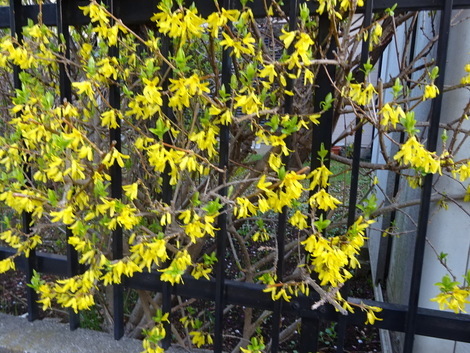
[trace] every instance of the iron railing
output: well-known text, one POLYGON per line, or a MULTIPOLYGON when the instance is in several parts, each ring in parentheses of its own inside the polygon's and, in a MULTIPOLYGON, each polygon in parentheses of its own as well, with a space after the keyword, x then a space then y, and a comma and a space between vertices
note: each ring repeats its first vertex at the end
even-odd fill
MULTIPOLYGON (((224 309, 228 304, 273 311, 272 352, 278 351, 280 320, 283 315, 292 315, 302 319, 301 329, 300 352, 316 352, 318 344, 319 323, 323 321, 340 322, 337 349, 341 353, 346 333, 345 325, 364 325, 365 313, 359 311, 344 318, 328 304, 312 312, 313 298, 299 297, 288 303, 273 302, 268 293, 263 292, 263 285, 234 281, 225 278, 224 257, 220 255, 215 280, 199 280, 189 277, 182 283, 171 286, 160 280, 160 272, 138 273, 131 278, 126 278, 123 284, 114 286, 114 338, 119 339, 124 335, 123 287, 163 293, 163 311, 168 312, 171 308, 171 295, 207 300, 215 303, 214 352, 221 352, 223 348, 224 309)), ((377 328, 406 333, 404 352, 412 352, 414 335, 421 335, 470 343, 470 315, 419 308, 418 301, 431 194, 432 176, 427 175, 422 192, 409 302, 407 306, 367 300, 363 300, 368 304, 383 308, 380 317, 384 320, 374 323, 377 328)), ((448 39, 452 10, 470 8, 470 0, 369 0, 362 10, 365 14, 365 25, 370 24, 373 14, 391 7, 396 3, 400 11, 436 10, 442 14, 439 35, 437 65, 442 70, 436 84, 442 92, 448 39)), ((37 252, 26 258, 17 258, 17 266, 26 273, 27 278, 31 278, 33 271, 60 276, 73 276, 81 271, 76 252, 70 245, 66 256, 37 252)), ((68 27, 87 24, 89 20, 77 6, 86 5, 86 1, 58 0, 57 3, 42 4, 42 22, 49 26, 55 26, 68 42, 68 27)), ((110 10, 127 25, 147 24, 159 1, 141 0, 106 0, 110 10)), ((20 38, 23 25, 30 19, 35 21, 39 13, 39 5, 22 5, 21 0, 10 0, 10 7, 0 7, 0 28, 8 28, 20 38)), ((327 112, 322 118, 322 122, 314 131, 312 151, 318 151, 322 143, 328 150, 331 146, 332 124, 332 112, 327 112)), ((354 219, 360 154, 360 148, 355 148, 353 158, 349 219, 350 225, 354 219)), ((432 100, 432 117, 427 141, 429 150, 435 150, 442 97, 432 100)), ((316 80, 318 88, 315 93, 317 105, 331 92, 330 82, 334 71, 320 70, 316 80)), ((227 166, 229 149, 228 127, 223 127, 220 136, 220 168, 227 166)), ((218 224, 217 249, 218 254, 225 254, 227 231, 225 218, 221 217, 218 224)), ((61 99, 71 100, 70 80, 62 63, 60 67, 60 85, 61 99)), ((35 320, 38 316, 37 296, 31 288, 26 287, 29 320, 35 320)), ((116 165, 111 171, 113 197, 120 198, 122 177, 120 168, 116 165)), ((116 259, 123 256, 122 231, 118 228, 113 234, 112 255, 116 259)), ((229 54, 224 51, 222 61, 222 81, 228 83, 231 76, 229 54)), ((295 18, 298 8, 298 1, 285 1, 284 9, 293 19, 291 26, 295 25, 295 18)), ((112 87, 109 99, 111 106, 120 109, 120 92, 116 85, 112 87)), ((282 245, 286 227, 286 214, 282 213, 279 220, 278 244, 282 245)), ((209 0, 194 1, 204 16, 214 10, 209 0)), ((263 17, 265 13, 263 1, 255 1, 250 4, 256 17, 263 17)), ((110 141, 117 141, 115 146, 118 150, 122 139, 120 128, 109 130, 110 141)), ((78 315, 70 311, 70 326, 72 330, 79 327, 78 315)), ((15 250, 2 247, 0 251, 0 260, 14 254, 15 250)), ((30 233, 30 217, 25 213, 23 220, 23 232, 30 233)), ((19 70, 15 69, 13 76, 15 89, 20 87, 19 70)), ((280 250, 278 270, 278 278, 282 278, 283 256, 280 250)), ((355 146, 361 146, 361 129, 357 131, 354 142, 355 146)), ((328 32, 328 18, 323 18, 319 24, 328 32)), ((162 50, 169 54, 171 50, 170 42, 165 42, 162 50)), ((225 0, 223 6, 227 8, 240 6, 225 0)), ((284 109, 289 112, 292 103, 286 98, 284 109)), ((363 48, 362 63, 367 61, 367 48, 363 48)), ((112 48, 109 55, 118 55, 118 48, 112 48)), ((316 3, 311 1, 307 4, 314 9, 316 3)), ((162 199, 167 200, 172 196, 163 194, 162 199)), ((165 340, 165 346, 170 346, 170 340, 165 340)), ((223 194, 227 192, 223 187, 219 193, 223 194)), ((67 47, 65 55, 69 55, 67 47)))

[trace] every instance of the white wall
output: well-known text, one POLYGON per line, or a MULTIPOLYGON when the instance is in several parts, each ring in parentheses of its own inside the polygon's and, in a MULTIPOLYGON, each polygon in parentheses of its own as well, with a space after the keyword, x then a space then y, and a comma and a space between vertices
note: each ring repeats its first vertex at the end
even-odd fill
MULTIPOLYGON (((456 204, 449 203, 449 210, 442 210, 434 204, 431 208, 431 213, 427 236, 429 241, 438 252, 449 253, 447 263, 457 276, 464 275, 469 268, 470 258, 470 203, 460 202, 456 204)), ((408 305, 409 286, 415 234, 412 232, 393 239, 389 276, 386 278, 388 301, 408 305)), ((449 43, 448 60, 446 70, 446 85, 457 84, 465 73, 463 68, 470 60, 470 19, 452 27, 449 43)), ((425 253, 419 303, 420 307, 438 309, 438 305, 429 300, 438 294, 439 290, 435 284, 446 274, 446 270, 439 262, 431 246, 427 243, 425 253)), ((470 344, 426 337, 416 336, 413 352, 418 353, 470 353, 470 344)), ((453 121, 461 115, 463 108, 470 98, 470 90, 459 90, 445 94, 441 114, 441 123, 453 121)), ((395 46, 391 45, 384 55, 381 77, 386 80, 397 75, 399 69, 396 60, 395 46)), ((428 39, 422 33, 428 33, 431 38, 431 19, 427 13, 420 13, 418 21, 419 30, 415 47, 416 53, 428 43, 428 39)), ((381 235, 379 231, 370 232, 369 248, 374 278, 378 277, 374 271, 382 259, 379 254, 381 235)), ((417 219, 419 207, 406 209, 408 216, 398 212, 396 221, 401 231, 405 232, 416 228, 414 223, 417 219)), ((436 186, 450 195, 462 192, 467 184, 463 185, 446 177, 440 177, 436 186)), ((393 174, 385 171, 378 171, 379 184, 382 190, 389 192, 393 189, 393 174)), ((419 198, 420 190, 408 189, 401 191, 398 201, 419 198)), ((426 120, 429 113, 430 104, 422 104, 415 112, 417 120, 426 120)), ((378 148, 374 145, 372 161, 378 163, 383 162, 378 148)), ((454 18, 454 22, 470 17, 470 9, 462 12, 454 12, 460 18, 454 18)), ((394 340, 397 344, 392 352, 399 352, 403 335, 395 335, 394 340)), ((470 142, 466 141, 461 148, 461 155, 469 156, 470 142)), ((403 48, 403 30, 397 36, 397 48, 403 48)), ((378 227, 382 228, 389 226, 388 219, 378 219, 378 227)), ((436 53, 432 51, 426 61, 436 57, 436 53)), ((470 129, 470 121, 466 121, 465 129, 470 129)), ((378 193, 378 199, 383 201, 384 197, 378 193)), ((392 100, 386 93, 384 100, 392 100)), ((419 90, 411 95, 420 95, 419 90)), ((459 153, 454 158, 459 159, 459 153)), ((466 311, 470 311, 468 304, 466 311)), ((389 143, 388 148, 392 147, 389 143)))
MULTIPOLYGON (((470 202, 448 203, 449 209, 444 210, 435 205, 431 208, 431 216, 427 236, 430 243, 440 252, 449 253, 447 263, 461 283, 463 279, 460 277, 469 270, 470 254, 470 202)), ((470 60, 470 21, 467 19, 451 29, 445 85, 452 85, 459 83, 465 72, 463 68, 470 60)), ((439 263, 431 246, 426 246, 419 306, 438 310, 438 304, 429 300, 438 294, 440 290, 433 284, 439 281, 446 273, 446 269, 439 263)), ((414 352, 419 353, 457 353, 470 352, 470 344, 460 343, 443 340, 417 336, 415 341, 414 352)), ((461 90, 445 93, 441 115, 441 123, 449 123, 461 115, 465 106, 469 102, 470 96, 469 90, 461 90)), ((463 186, 449 178, 440 177, 436 187, 449 195, 462 194, 463 186)), ((467 157, 470 150, 470 141, 467 139, 462 146, 459 153, 454 156, 456 160, 467 157)), ((459 14, 460 20, 470 17, 470 9, 459 14)), ((470 129, 470 121, 466 120, 463 127, 465 129, 470 129)), ((470 310, 470 305, 467 305, 467 311, 470 310)))

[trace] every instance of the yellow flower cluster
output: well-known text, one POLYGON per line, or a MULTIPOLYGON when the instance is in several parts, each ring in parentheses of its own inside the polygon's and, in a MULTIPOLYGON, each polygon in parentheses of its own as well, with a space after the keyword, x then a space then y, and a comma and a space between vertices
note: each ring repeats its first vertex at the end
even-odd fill
POLYGON ((400 105, 394 104, 390 105, 389 103, 386 103, 382 108, 380 112, 382 116, 382 119, 380 120, 380 124, 386 127, 390 124, 395 128, 397 123, 399 123, 401 118, 405 118, 405 113, 401 107, 400 105))
POLYGON ((360 7, 364 6, 364 1, 360 0, 354 1, 356 0, 318 0, 319 4, 317 11, 319 14, 323 14, 326 10, 328 14, 342 19, 341 13, 334 8, 339 4, 339 10, 343 12, 347 11, 354 6, 358 6, 360 7))
POLYGON ((403 166, 408 164, 412 167, 421 171, 425 173, 437 173, 441 174, 441 165, 438 157, 434 153, 427 151, 421 143, 417 140, 416 136, 411 136, 401 147, 399 151, 395 154, 394 159, 401 163, 403 166))
POLYGON ((344 236, 333 236, 327 239, 318 233, 311 234, 308 238, 301 243, 310 255, 310 264, 318 275, 321 285, 326 285, 337 286, 343 283, 352 276, 347 268, 353 269, 360 266, 356 256, 364 243, 364 234, 365 230, 373 221, 369 220, 365 220, 360 216, 344 236))
POLYGON ((363 83, 349 83, 349 89, 347 95, 350 99, 359 105, 366 105, 372 102, 374 93, 377 93, 374 87, 370 82, 365 88, 363 83))
MULTIPOLYGON (((20 76, 22 87, 14 92, 4 135, 0 138, 0 200, 17 214, 28 212, 39 226, 33 234, 21 234, 13 225, 0 234, 0 240, 16 250, 17 254, 0 262, 0 273, 15 268, 15 257, 28 254, 58 229, 68 228, 72 233, 67 242, 79 253, 79 262, 88 268, 83 274, 49 283, 35 278, 35 288, 45 309, 55 301, 78 312, 94 305, 94 294, 102 284, 113 286, 141 271, 159 271, 161 279, 174 285, 182 282, 183 276, 190 274, 197 279, 209 279, 216 259, 191 252, 216 235, 216 219, 222 211, 242 224, 256 224, 257 228, 249 231, 244 239, 269 241, 271 228, 263 223, 263 214, 289 212, 288 224, 309 234, 302 243, 308 255, 302 267, 317 273, 321 285, 334 290, 352 276, 350 270, 359 267, 357 255, 364 243, 366 229, 373 222, 361 216, 343 235, 328 235, 330 220, 312 216, 318 211, 332 212, 342 203, 328 191, 332 173, 324 163, 328 152, 320 158, 322 165, 309 173, 307 167, 296 171, 283 159, 293 153, 287 140, 315 125, 334 100, 322 102, 321 112, 292 114, 281 113, 286 95, 294 96, 296 91, 287 89, 289 80, 297 80, 296 85, 314 85, 318 64, 313 58, 318 45, 312 23, 302 17, 296 30, 282 28, 280 38, 273 38, 284 48, 279 61, 252 30, 258 25, 251 10, 219 10, 204 18, 195 7, 185 8, 180 1, 160 0, 154 17, 155 31, 148 30, 143 37, 113 19, 106 7, 93 0, 81 10, 92 20, 89 27, 71 30, 73 42, 77 44, 76 63, 69 72, 73 94, 69 101, 61 100, 55 72, 64 59, 58 35, 43 25, 27 24, 22 43, 10 36, 0 39, 0 69, 10 72, 14 64, 23 70, 20 76), (230 125, 230 139, 247 132, 259 143, 271 148, 264 169, 249 170, 247 159, 260 155, 243 156, 228 168, 218 167, 221 125, 230 125), (122 229, 129 245, 122 259, 108 259, 110 233, 122 229), (222 50, 229 50, 235 70, 229 84, 220 82, 220 62, 218 56, 222 50), (111 170, 122 169, 122 199, 111 195, 111 170), (244 172, 243 178, 226 178, 228 193, 222 197, 217 182, 221 174, 244 172), (162 35, 170 38, 175 52, 166 56, 162 35), (108 95, 119 86, 121 109, 108 95), (123 130, 122 140, 109 142, 108 134, 123 130), (109 56, 110 48, 119 44, 120 56, 109 56), (23 169, 26 165, 34 166, 31 179, 23 169), (174 193, 172 200, 161 201, 169 193, 174 193), (309 203, 311 215, 303 210, 309 203)), ((401 123, 410 136, 394 157, 399 164, 412 166, 419 173, 441 173, 441 158, 425 149, 413 133, 414 123, 396 99, 386 104, 372 120, 382 125, 381 134, 401 123)), ((348 105, 372 108, 377 92, 371 83, 354 83, 350 79, 342 92, 348 105)), ((268 276, 265 290, 275 300, 289 300, 300 293, 308 295, 310 289, 306 281, 280 283, 268 276)), ((319 0, 318 14, 327 12, 333 22, 364 2, 355 0, 319 0)), ((163 352, 157 343, 167 335, 163 325, 167 317, 161 314, 143 342, 145 352, 163 352)), ((444 307, 461 310, 464 300, 460 287, 439 295, 437 301, 444 307)), ((466 161, 444 164, 462 182, 470 177, 470 164, 466 161)), ((199 347, 213 341, 194 321, 190 331, 191 341, 199 347)), ((380 45, 383 27, 376 22, 371 28, 371 46, 380 45)), ((424 88, 423 99, 434 98, 439 92, 432 79, 424 88)), ((380 309, 359 305, 366 312, 368 324, 374 322, 380 309)), ((353 305, 336 296, 337 302, 350 311, 353 305)), ((262 350, 263 343, 252 341, 250 351, 262 350)), ((230 159, 239 151, 232 150, 230 159)))
POLYGON ((466 72, 467 73, 466 76, 462 77, 461 82, 461 84, 466 85, 470 85, 470 63, 466 65, 465 65, 464 69, 466 72))
POLYGON ((455 285, 452 290, 440 293, 435 297, 429 300, 438 303, 440 311, 441 310, 449 309, 452 310, 456 313, 462 312, 466 313, 465 309, 465 305, 470 303, 469 299, 468 301, 470 291, 461 288, 455 285))

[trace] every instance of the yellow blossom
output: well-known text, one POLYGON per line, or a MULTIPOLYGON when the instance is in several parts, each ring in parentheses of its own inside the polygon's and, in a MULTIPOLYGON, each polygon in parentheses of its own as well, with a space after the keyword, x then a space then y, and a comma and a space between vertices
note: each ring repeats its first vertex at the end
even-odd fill
POLYGON ((396 105, 390 106, 387 102, 382 108, 380 112, 382 114, 382 118, 380 121, 381 125, 386 126, 387 126, 390 122, 395 129, 396 125, 400 120, 400 118, 405 118, 406 115, 400 105, 396 105))
POLYGON ((125 190, 125 195, 131 200, 133 200, 137 198, 138 190, 138 183, 132 183, 134 184, 124 185, 123 188, 124 192, 125 190))
POLYGON ((317 207, 326 211, 337 208, 338 205, 342 203, 340 201, 326 192, 327 191, 323 188, 322 188, 310 198, 309 202, 312 207, 317 207))
POLYGON ((78 94, 86 94, 91 100, 93 97, 93 90, 92 85, 90 81, 83 81, 79 82, 74 82, 72 83, 72 87, 76 88, 78 94))
POLYGON ((355 84, 351 83, 349 88, 350 88, 348 96, 355 102, 360 105, 365 105, 370 103, 373 97, 373 93, 377 93, 374 88, 372 84, 369 83, 363 90, 363 84, 355 84))
POLYGON ((255 52, 253 43, 255 43, 255 40, 249 32, 245 35, 243 39, 234 38, 234 39, 224 32, 222 34, 224 38, 219 44, 225 48, 232 48, 232 53, 235 57, 239 58, 243 54, 249 55, 253 55, 255 52))
POLYGON ((303 215, 298 209, 294 214, 289 220, 289 223, 296 227, 300 229, 304 229, 308 227, 307 220, 307 216, 303 215))
POLYGON ((51 212, 50 215, 55 218, 51 218, 51 222, 58 222, 62 220, 64 224, 71 224, 75 221, 75 216, 73 212, 73 209, 71 205, 70 205, 60 211, 55 212, 55 211, 51 212))
POLYGON ((430 84, 425 86, 425 90, 423 96, 423 101, 427 99, 431 99, 436 97, 439 93, 439 90, 436 85, 432 84, 430 84))
POLYGON ((402 164, 410 164, 414 168, 421 170, 426 173, 441 173, 441 166, 439 161, 435 154, 427 151, 421 143, 419 143, 415 136, 411 136, 401 147, 399 151, 395 154, 394 159, 398 161, 402 164))

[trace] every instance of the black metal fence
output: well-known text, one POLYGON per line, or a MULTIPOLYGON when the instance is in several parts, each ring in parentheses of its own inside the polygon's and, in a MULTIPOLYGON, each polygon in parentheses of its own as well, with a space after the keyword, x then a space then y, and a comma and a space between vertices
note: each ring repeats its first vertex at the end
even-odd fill
MULTIPOLYGON (((137 274, 114 287, 114 338, 119 339, 124 335, 123 287, 163 293, 163 311, 168 312, 171 308, 171 297, 175 295, 215 302, 214 352, 221 352, 223 348, 224 309, 228 304, 273 311, 272 352, 278 351, 279 331, 279 320, 284 314, 301 318, 300 339, 300 352, 317 352, 320 325, 322 321, 342 322, 342 325, 364 325, 365 313, 359 311, 344 318, 328 305, 312 311, 313 298, 299 297, 289 303, 280 304, 272 301, 269 294, 263 292, 264 286, 225 279, 225 263, 220 256, 215 280, 208 281, 185 278, 183 283, 171 286, 161 281, 159 272, 137 274)), ((434 310, 418 308, 418 300, 427 225, 428 220, 432 179, 430 175, 424 181, 412 276, 412 285, 408 306, 372 301, 365 302, 383 309, 380 315, 383 320, 375 323, 377 328, 406 333, 404 352, 412 352, 414 335, 421 335, 465 342, 470 342, 470 316, 434 310)), ((371 23, 373 14, 391 7, 396 3, 399 11, 412 11, 433 10, 441 13, 437 65, 442 69, 436 85, 442 91, 451 16, 454 9, 470 8, 470 0, 369 0, 364 7, 366 25, 371 23)), ((67 256, 35 253, 28 258, 20 258, 16 264, 31 278, 33 271, 60 276, 72 276, 80 272, 76 251, 69 245, 67 256)), ((57 3, 43 4, 41 10, 44 24, 57 27, 60 34, 68 38, 68 27, 85 24, 89 21, 78 8, 87 1, 58 0, 57 3)), ((156 7, 157 1, 143 0, 106 0, 109 10, 128 25, 146 24, 156 7)), ((0 28, 9 29, 19 37, 28 19, 35 20, 39 13, 39 5, 23 5, 20 0, 10 0, 10 7, 0 7, 0 28)), ((326 115, 314 133, 312 152, 319 150, 322 143, 328 150, 331 146, 332 116, 326 115)), ((354 218, 358 184, 360 148, 354 148, 350 203, 350 217, 354 218)), ((328 71, 320 71, 317 81, 316 101, 321 103, 331 90, 328 71)), ((228 163, 229 127, 222 127, 220 138, 220 166, 225 167, 228 163)), ((217 253, 225 254, 227 231, 224 218, 219 220, 217 240, 217 253)), ((437 142, 439 114, 433 113, 428 138, 429 150, 434 150, 437 142)), ((60 84, 61 98, 71 100, 70 83, 63 64, 60 68, 60 84)), ((121 198, 121 169, 116 165, 111 172, 112 180, 112 197, 121 198)), ((37 296, 31 288, 26 288, 28 295, 28 319, 35 320, 38 316, 37 296)), ((117 259, 123 256, 122 231, 118 228, 113 234, 113 257, 117 259)), ((113 107, 120 109, 120 91, 116 88, 110 91, 110 102, 113 107)), ((213 10, 211 1, 195 2, 201 13, 208 14, 213 10)), ((255 17, 265 16, 262 0, 251 3, 255 17)), ((298 9, 298 1, 286 1, 284 11, 295 16, 298 9)), ((120 128, 109 131, 110 141, 117 141, 116 148, 120 150, 121 136, 120 128)), ((286 218, 281 216, 278 239, 280 245, 285 232, 286 218)), ((79 327, 78 315, 70 311, 70 329, 79 327)), ((229 64, 224 63, 222 82, 230 82, 230 72, 229 64)), ((30 217, 25 213, 23 221, 23 232, 30 233, 30 217)), ((14 249, 0 248, 0 259, 14 254, 14 249)), ((342 352, 345 332, 341 330, 337 345, 337 352, 342 352)), ((433 112, 440 112, 442 98, 436 98, 433 103, 433 112)), ((19 70, 15 69, 13 76, 15 88, 20 88, 19 70)), ((355 135, 355 146, 361 146, 361 129, 355 135)), ((281 250, 279 257, 279 266, 282 270, 283 254, 281 250)), ((363 50, 362 63, 367 61, 367 50, 363 50)), ((240 6, 225 0, 225 7, 240 6)), ((322 25, 328 30, 328 20, 324 19, 322 25)), ((286 100, 285 110, 289 112, 289 100, 286 100)), ((225 52, 222 62, 230 60, 225 52)), ((315 7, 315 2, 308 2, 309 6, 315 7)), ((111 55, 119 55, 116 49, 111 55)), ((164 344, 169 346, 168 339, 164 344)))

